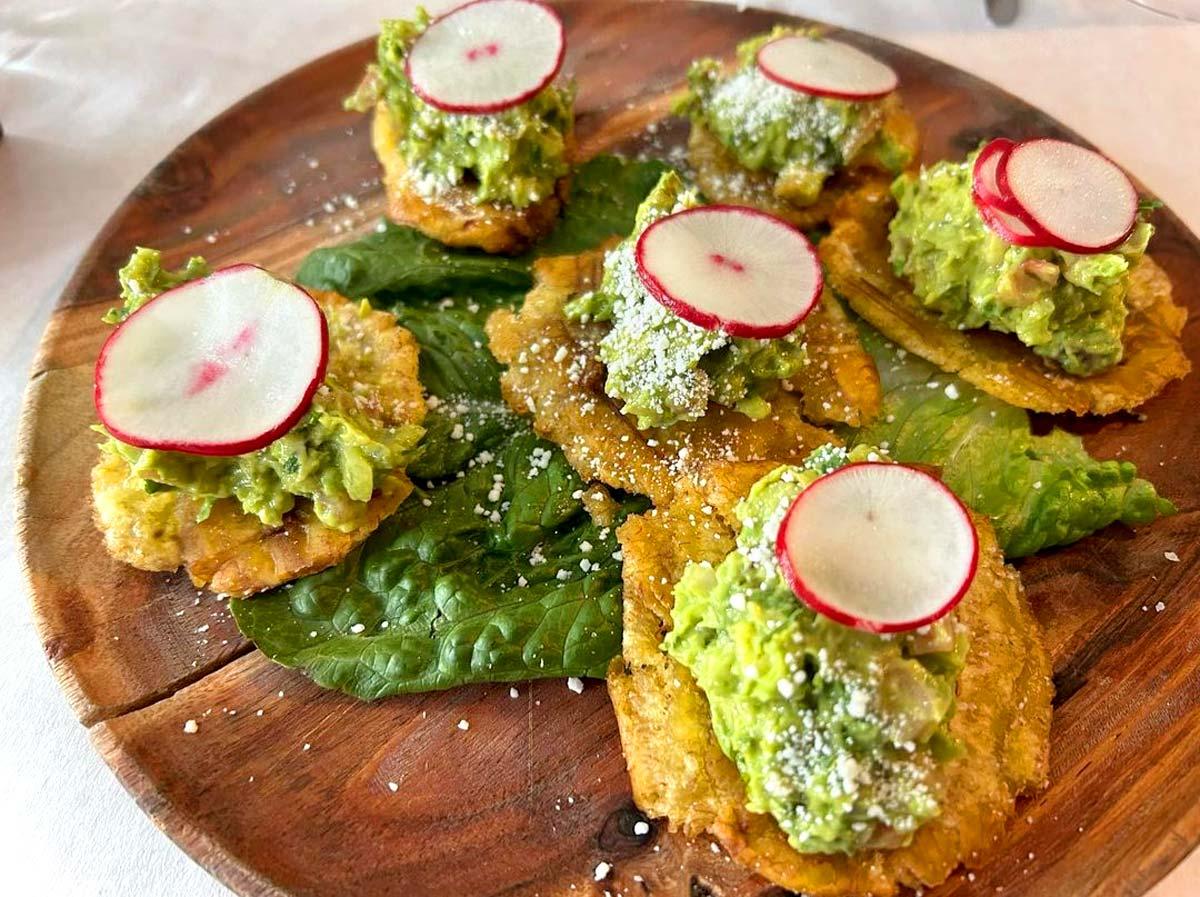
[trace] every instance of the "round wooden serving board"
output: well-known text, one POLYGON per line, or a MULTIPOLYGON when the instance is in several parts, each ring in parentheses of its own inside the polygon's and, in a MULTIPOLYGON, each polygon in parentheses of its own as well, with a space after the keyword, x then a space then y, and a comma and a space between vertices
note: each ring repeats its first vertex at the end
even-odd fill
MULTIPOLYGON (((521 685, 514 700, 507 686, 479 687, 365 703, 315 687, 300 675, 271 664, 238 634, 221 599, 191 588, 185 577, 146 574, 110 561, 90 520, 88 472, 96 454, 90 393, 93 361, 106 329, 99 316, 115 300, 115 271, 136 244, 162 248, 172 265, 200 253, 216 264, 251 260, 287 275, 316 246, 349 239, 372 228, 383 205, 365 119, 340 110, 374 50, 365 41, 308 64, 243 101, 195 134, 152 171, 99 234, 60 300, 32 371, 21 433, 18 524, 37 622, 50 663, 97 747, 145 811, 189 854, 240 894, 382 897, 519 897, 602 894, 749 897, 773 892, 705 842, 688 842, 657 823, 639 837, 614 719, 601 681, 575 696, 560 680, 521 685), (593 881, 600 861, 613 864, 609 878, 593 881)), ((1093 453, 1135 461, 1181 511, 1137 535, 1120 526, 1020 565, 1023 579, 1052 651, 1057 691, 1049 790, 1026 804, 993 855, 971 876, 955 876, 936 895, 1141 895, 1200 840, 1200 553, 1195 524, 1200 497, 1200 377, 1191 376, 1132 416, 1064 422, 1084 431, 1093 453)), ((579 132, 590 153, 626 141, 663 113, 691 58, 731 53, 737 40, 769 28, 783 17, 698 3, 575 2, 561 4, 571 42, 565 70, 579 79, 579 132)), ((926 161, 961 156, 985 137, 1066 133, 1042 113, 983 81, 902 48, 851 33, 849 39, 890 62, 902 74, 902 96, 923 125, 926 161)), ((1200 309, 1200 244, 1168 210, 1161 210, 1153 250, 1193 314, 1200 309)), ((671 121, 636 139, 660 152, 679 147, 686 128, 671 121)), ((1184 334, 1193 357, 1200 358, 1200 333, 1192 323, 1184 334)))

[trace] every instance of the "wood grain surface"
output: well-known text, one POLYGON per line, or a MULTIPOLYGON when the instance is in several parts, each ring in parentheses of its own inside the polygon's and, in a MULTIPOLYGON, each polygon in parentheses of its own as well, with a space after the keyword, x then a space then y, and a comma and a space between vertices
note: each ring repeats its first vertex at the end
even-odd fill
MULTIPOLYGON (((150 173, 101 231, 66 289, 42 343, 28 389, 18 465, 18 528, 39 631, 55 673, 97 746, 137 801, 180 846, 240 894, 253 895, 526 897, 577 894, 761 897, 775 892, 707 844, 672 835, 658 822, 639 837, 612 711, 600 681, 575 696, 560 680, 521 685, 514 700, 506 687, 475 687, 366 704, 315 687, 300 675, 272 665, 239 636, 221 599, 194 590, 183 577, 144 574, 109 560, 91 523, 86 475, 96 455, 90 392, 92 363, 105 330, 98 317, 115 299, 115 271, 135 244, 162 248, 172 264, 198 252, 217 264, 248 260, 287 274, 310 249, 367 232, 383 206, 364 119, 339 110, 374 48, 366 41, 313 62, 251 96, 192 136, 150 173), (613 866, 607 879, 594 880, 600 862, 613 866)), ((1192 376, 1143 408, 1144 416, 1055 421, 1084 434, 1093 453, 1135 461, 1181 511, 1137 535, 1120 526, 1019 565, 1034 610, 1047 631, 1057 686, 1050 789, 1023 806, 1006 839, 980 869, 954 877, 935 895, 1140 896, 1200 840, 1200 559, 1196 534, 1200 380, 1192 376)), ((578 2, 561 3, 571 42, 565 70, 578 78, 580 145, 590 154, 616 145, 663 155, 677 150, 687 130, 677 121, 654 126, 693 56, 731 53, 736 41, 781 21, 781 16, 692 3, 578 2)), ((910 51, 857 35, 848 36, 900 70, 903 97, 924 126, 926 160, 962 155, 984 137, 1067 133, 1037 110, 990 85, 910 51)), ((1200 243, 1165 209, 1152 249, 1193 313, 1200 308, 1200 243)), ((1200 341, 1194 322, 1184 334, 1193 358, 1200 341)))

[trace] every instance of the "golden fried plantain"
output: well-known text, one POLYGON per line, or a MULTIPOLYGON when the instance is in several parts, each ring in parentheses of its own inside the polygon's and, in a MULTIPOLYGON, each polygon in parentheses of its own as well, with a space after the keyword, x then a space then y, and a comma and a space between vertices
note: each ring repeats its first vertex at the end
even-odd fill
POLYGON ((410 226, 447 245, 477 247, 492 253, 517 254, 552 230, 566 201, 569 190, 569 177, 563 177, 556 182, 554 193, 522 209, 491 203, 475 202, 473 188, 457 185, 435 200, 423 198, 410 181, 407 163, 398 149, 400 137, 384 100, 376 105, 372 128, 372 145, 382 166, 388 217, 396 223, 410 226))
MULTIPOLYGON (((487 329, 491 351, 507 368, 501 379, 505 400, 519 413, 531 415, 537 433, 559 444, 571 463, 586 480, 597 480, 611 486, 648 496, 658 504, 671 500, 678 477, 715 459, 797 461, 817 446, 831 440, 830 434, 811 425, 802 418, 802 399, 782 391, 772 399, 772 414, 758 422, 714 402, 701 420, 659 429, 639 430, 604 392, 605 370, 596 353, 596 344, 604 332, 604 325, 579 325, 567 320, 562 309, 568 299, 599 282, 604 254, 598 252, 544 259, 535 264, 536 284, 518 313, 500 309, 489 317, 487 329)), ((812 383, 822 382, 827 396, 834 397, 842 380, 840 363, 813 373, 812 383)), ((838 396, 839 408, 846 406, 850 388, 845 396, 838 396)), ((878 407, 878 384, 876 380, 874 403, 878 407)))
MULTIPOLYGON (((172 491, 146 493, 142 479, 131 476, 127 461, 106 451, 92 471, 94 519, 112 556, 141 569, 167 572, 184 566, 194 584, 237 597, 252 594, 335 564, 391 514, 411 491, 412 485, 400 470, 381 478, 360 525, 348 533, 321 524, 307 499, 300 499, 279 528, 271 528, 241 510, 235 499, 218 500, 204 522, 196 523, 197 506, 188 496, 172 491)), ((330 353, 327 378, 352 391, 359 406, 389 425, 420 424, 426 409, 418 376, 418 346, 411 333, 397 325, 393 316, 328 292, 312 291, 329 321, 330 353)))
POLYGON ((1011 335, 987 329, 957 330, 924 307, 905 282, 894 275, 888 261, 887 217, 893 208, 885 190, 874 195, 860 194, 835 213, 833 231, 818 246, 830 285, 850 304, 851 308, 892 341, 1010 404, 1040 412, 1108 414, 1137 407, 1159 393, 1171 381, 1185 376, 1191 368, 1179 338, 1188 313, 1172 301, 1172 286, 1165 272, 1147 254, 1132 268, 1122 362, 1103 372, 1087 377, 1072 376, 1039 357, 1011 335))
POLYGON ((919 829, 907 847, 866 851, 855 855, 803 854, 793 849, 772 817, 747 811, 740 773, 718 746, 705 697, 686 668, 661 652, 660 643, 671 626, 674 587, 689 560, 719 563, 735 544, 733 506, 774 464, 724 464, 708 467, 697 484, 681 485, 672 504, 628 519, 618 532, 624 557, 624 653, 610 665, 608 684, 618 721, 635 800, 642 810, 690 836, 706 832, 716 837, 733 857, 773 883, 815 897, 888 896, 905 887, 918 889, 939 884, 960 864, 973 865, 1001 837, 1017 796, 1042 786, 1046 781, 1052 691, 1049 662, 1015 571, 1005 565, 990 525, 984 518, 972 515, 980 538, 980 561, 975 581, 955 612, 972 636, 967 663, 957 683, 957 709, 949 727, 966 751, 942 766, 943 811, 919 829))
POLYGON ((803 323, 808 364, 785 383, 786 388, 802 395, 804 417, 819 425, 844 424, 857 428, 870 422, 878 415, 882 401, 882 389, 877 369, 871 356, 862 345, 857 328, 832 290, 826 287, 819 302, 803 323))
MULTIPOLYGON (((771 213, 806 231, 831 219, 841 198, 871 183, 889 184, 893 176, 880 166, 867 149, 844 170, 831 177, 815 202, 807 206, 798 206, 777 195, 775 173, 767 170, 752 171, 742 166, 737 159, 705 126, 692 121, 688 144, 688 158, 696 181, 708 201, 752 206, 771 213)), ((920 137, 916 121, 894 94, 885 100, 883 128, 895 142, 909 151, 914 160, 919 155, 920 137)))

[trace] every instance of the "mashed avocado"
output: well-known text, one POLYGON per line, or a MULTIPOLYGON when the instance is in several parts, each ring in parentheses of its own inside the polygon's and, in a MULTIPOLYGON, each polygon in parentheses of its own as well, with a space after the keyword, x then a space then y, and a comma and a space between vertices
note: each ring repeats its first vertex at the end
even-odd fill
MULTIPOLYGON (((352 383, 340 383, 331 371, 315 396, 309 411, 292 430, 257 452, 231 457, 213 457, 137 448, 109 436, 100 449, 120 456, 129 464, 131 473, 145 481, 147 491, 178 490, 198 501, 200 521, 207 517, 215 501, 235 497, 245 513, 257 516, 265 526, 279 526, 298 496, 310 499, 317 517, 324 525, 346 532, 359 525, 372 494, 393 471, 403 471, 424 431, 413 424, 393 428, 379 423, 355 401, 352 383)), ((205 275, 209 269, 203 258, 194 257, 179 271, 164 271, 159 251, 139 248, 120 273, 124 306, 107 313, 105 320, 120 320, 169 287, 205 275)), ((339 340, 337 321, 329 320, 331 344, 339 340)))
POLYGON ((883 101, 856 102, 813 96, 786 87, 767 78, 757 67, 756 56, 763 44, 778 37, 795 34, 813 36, 811 32, 779 26, 769 33, 746 40, 737 47, 738 67, 726 75, 717 59, 705 58, 694 61, 688 71, 689 92, 675 110, 708 129, 747 169, 772 171, 779 175, 775 190, 779 197, 802 207, 816 201, 827 178, 841 168, 868 159, 886 170, 899 173, 911 160, 911 152, 883 129, 885 114, 883 101))
POLYGON ((105 323, 118 324, 152 298, 167 290, 193 279, 205 276, 211 271, 204 257, 196 256, 189 258, 185 266, 177 271, 164 270, 161 265, 161 254, 156 250, 137 247, 127 263, 118 272, 122 306, 110 309, 102 318, 105 323))
POLYGON ((733 407, 755 420, 770 413, 768 398, 780 381, 796 373, 806 362, 801 329, 779 339, 736 339, 722 332, 707 330, 681 319, 651 296, 637 274, 634 253, 637 238, 644 229, 663 215, 700 204, 694 190, 686 189, 677 173, 666 172, 638 209, 633 233, 606 256, 600 289, 577 298, 567 305, 566 313, 571 319, 612 321, 612 329, 599 343, 599 357, 607 366, 606 394, 623 401, 623 412, 636 415, 639 428, 657 427, 702 417, 710 401, 733 407))
POLYGON ((674 627, 662 645, 669 655, 689 668, 709 702, 715 735, 745 781, 749 810, 773 815, 797 851, 850 854, 862 848, 903 846, 920 825, 938 813, 940 796, 934 772, 938 764, 958 753, 947 729, 955 708, 956 678, 965 661, 970 637, 951 614, 921 630, 892 636, 871 635, 833 622, 803 606, 783 579, 773 550, 778 527, 793 498, 824 473, 874 454, 868 446, 849 451, 824 445, 799 466, 781 466, 757 482, 735 511, 742 526, 735 549, 718 565, 690 563, 675 588, 674 627))
POLYGON ((1038 354, 1059 364, 1067 373, 1086 376, 1108 369, 1122 359, 1129 269, 1143 254, 1154 227, 1140 218, 1127 242, 1109 252, 1081 255, 1050 248, 1011 246, 982 222, 970 193, 974 154, 961 163, 940 162, 916 175, 901 175, 891 187, 900 209, 890 224, 891 262, 898 276, 907 277, 921 301, 958 329, 987 327, 1012 334, 1038 354))
POLYGON ((356 93, 345 102, 348 108, 368 112, 380 98, 385 101, 402 139, 399 149, 412 173, 414 188, 427 199, 434 199, 454 186, 474 187, 475 201, 524 208, 553 194, 556 180, 569 172, 566 154, 569 135, 573 127, 573 88, 564 89, 551 84, 523 104, 492 114, 462 114, 443 112, 420 99, 412 90, 405 72, 405 57, 411 44, 428 26, 430 18, 420 7, 413 20, 384 20, 377 46, 377 61, 356 93))

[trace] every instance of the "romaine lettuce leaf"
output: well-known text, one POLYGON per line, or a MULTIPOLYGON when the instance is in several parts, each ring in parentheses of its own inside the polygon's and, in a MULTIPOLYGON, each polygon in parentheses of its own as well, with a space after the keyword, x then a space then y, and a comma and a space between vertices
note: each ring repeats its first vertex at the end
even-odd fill
POLYGON ((883 388, 883 407, 877 421, 854 434, 857 441, 886 447, 895 460, 940 466, 943 480, 973 509, 991 518, 1006 557, 1016 558, 1070 543, 1117 521, 1136 526, 1175 512, 1174 504, 1159 496, 1151 483, 1138 477, 1134 464, 1124 461, 1092 459, 1077 436, 1056 428, 1046 435, 1033 435, 1027 413, 992 397, 885 340, 877 331, 860 322, 864 344, 875 358, 883 388))

